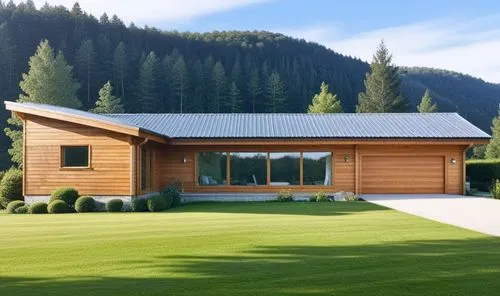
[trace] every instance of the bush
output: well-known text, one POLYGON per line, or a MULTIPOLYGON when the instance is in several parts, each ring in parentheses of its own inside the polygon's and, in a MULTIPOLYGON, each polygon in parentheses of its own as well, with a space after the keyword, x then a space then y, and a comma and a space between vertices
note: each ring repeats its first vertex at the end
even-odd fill
POLYGON ((131 202, 131 210, 134 212, 146 212, 148 211, 147 200, 143 198, 133 198, 131 202))
POLYGON ((76 212, 80 213, 93 212, 96 210, 96 205, 95 201, 92 197, 88 196, 81 196, 76 200, 75 204, 75 208, 76 212))
POLYGON ((21 170, 15 168, 11 168, 5 173, 0 183, 0 195, 2 198, 2 203, 3 207, 7 207, 10 202, 16 200, 23 200, 22 191, 23 174, 21 170))
POLYGON ((494 182, 494 180, 500 179, 500 159, 487 159, 485 160, 470 160, 466 161, 466 174, 471 183, 471 187, 479 189, 481 191, 488 191, 494 182))
POLYGON ((14 214, 17 208, 24 206, 25 206, 25 203, 22 201, 18 200, 14 200, 9 203, 6 208, 7 209, 7 213, 12 214, 14 214))
POLYGON ((154 196, 148 199, 147 202, 147 206, 149 211, 152 212, 156 212, 165 211, 163 210, 167 209, 167 202, 163 196, 159 195, 158 196, 154 196))
POLYGON ((49 203, 47 209, 49 214, 56 214, 69 213, 72 211, 71 210, 68 204, 63 200, 54 200, 49 203))
POLYGON ((500 184, 499 180, 496 180, 491 186, 489 191, 494 199, 500 199, 500 184))
POLYGON ((48 205, 47 203, 41 202, 35 202, 30 206, 29 211, 32 214, 47 214, 48 212, 48 208, 47 210, 48 205))
POLYGON ((108 202, 106 207, 108 212, 121 212, 123 205, 123 201, 120 199, 113 199, 108 202))
POLYGON ((180 182, 175 182, 168 185, 164 189, 161 193, 162 195, 167 196, 167 203, 170 203, 167 208, 176 207, 180 206, 181 202, 181 196, 180 194, 182 186, 180 182), (173 200, 170 202, 169 200, 173 200))
POLYGON ((345 201, 362 201, 362 199, 357 195, 351 194, 353 195, 349 195, 345 196, 345 201))
POLYGON ((15 214, 28 214, 29 210, 29 207, 26 205, 19 207, 15 209, 15 214))
POLYGON ((276 201, 281 202, 293 202, 294 200, 293 194, 291 189, 287 189, 285 190, 280 190, 277 194, 276 201))
POLYGON ((50 202, 57 200, 61 200, 65 202, 69 207, 74 207, 75 203, 79 196, 79 194, 77 190, 73 188, 69 187, 62 187, 52 192, 50 200, 50 202))
POLYGON ((329 201, 328 196, 325 192, 321 191, 317 193, 310 198, 310 201, 317 202, 327 202, 329 201))

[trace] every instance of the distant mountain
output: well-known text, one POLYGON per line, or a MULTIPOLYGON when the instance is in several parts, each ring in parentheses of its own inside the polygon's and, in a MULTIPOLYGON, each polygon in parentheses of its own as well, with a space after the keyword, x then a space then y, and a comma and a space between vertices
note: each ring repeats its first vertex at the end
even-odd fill
MULTIPOLYGON (((31 1, 17 5, 0 3, 0 97, 4 100, 16 100, 20 91, 18 85, 23 73, 28 70, 28 60, 42 39, 48 39, 54 48, 63 52, 65 57, 74 67, 74 75, 81 85, 78 95, 83 104, 83 109, 89 110, 97 99, 99 89, 107 80, 111 81, 118 96, 122 97, 127 112, 145 112, 143 101, 146 93, 155 112, 180 112, 182 99, 183 112, 229 112, 233 110, 244 112, 267 112, 268 95, 266 90, 270 75, 276 73, 284 87, 286 99, 282 107, 283 112, 304 112, 323 81, 330 85, 330 90, 338 95, 346 112, 354 112, 358 93, 364 89, 363 81, 370 65, 358 59, 339 54, 320 45, 288 37, 281 34, 260 31, 242 32, 181 33, 174 31, 163 31, 148 27, 141 29, 132 24, 126 27, 117 16, 102 15, 99 20, 75 6, 71 11, 61 6, 45 5, 38 10, 31 1), (139 79, 141 68, 155 74, 147 83, 139 79)), ((423 68, 401 68, 402 92, 411 102, 411 111, 415 111, 425 89, 429 88, 441 111, 457 112, 487 132, 500 100, 500 86, 465 75, 448 71, 423 68)), ((8 139, 0 136, 0 163, 4 166, 8 165, 6 154, 8 139)), ((7 112, 0 111, 0 128, 5 125, 7 112)))

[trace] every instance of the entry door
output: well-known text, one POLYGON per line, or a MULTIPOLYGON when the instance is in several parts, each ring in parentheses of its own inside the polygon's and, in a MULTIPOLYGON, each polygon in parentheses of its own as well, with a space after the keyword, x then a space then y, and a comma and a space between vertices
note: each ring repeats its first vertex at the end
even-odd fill
POLYGON ((389 155, 385 156, 363 156, 361 163, 361 193, 370 194, 370 193, 377 194, 399 194, 423 193, 424 194, 445 193, 445 161, 443 156, 406 156, 389 155))

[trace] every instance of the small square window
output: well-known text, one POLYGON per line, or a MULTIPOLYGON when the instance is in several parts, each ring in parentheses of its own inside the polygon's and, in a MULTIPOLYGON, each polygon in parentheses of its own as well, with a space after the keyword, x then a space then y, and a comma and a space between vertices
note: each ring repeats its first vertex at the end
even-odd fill
POLYGON ((61 150, 62 154, 62 167, 80 167, 85 168, 89 167, 89 146, 63 146, 61 150))

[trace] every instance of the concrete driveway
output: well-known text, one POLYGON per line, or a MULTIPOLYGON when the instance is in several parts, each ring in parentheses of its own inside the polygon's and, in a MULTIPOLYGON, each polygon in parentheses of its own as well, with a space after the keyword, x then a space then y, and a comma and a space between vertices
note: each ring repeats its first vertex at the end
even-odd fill
POLYGON ((361 196, 364 200, 386 207, 410 214, 440 222, 480 232, 486 234, 496 236, 500 236, 500 200, 496 200, 487 198, 461 196, 453 195, 379 195, 365 194, 361 196))

